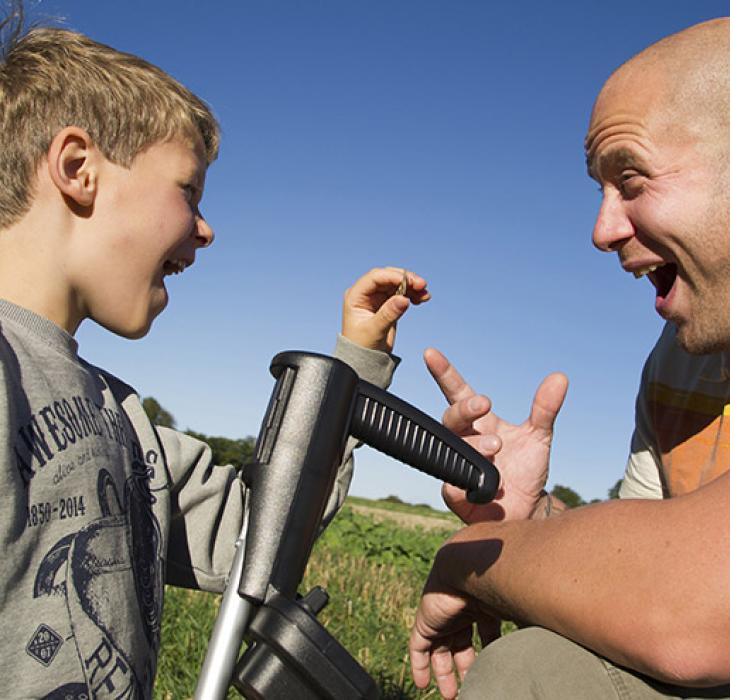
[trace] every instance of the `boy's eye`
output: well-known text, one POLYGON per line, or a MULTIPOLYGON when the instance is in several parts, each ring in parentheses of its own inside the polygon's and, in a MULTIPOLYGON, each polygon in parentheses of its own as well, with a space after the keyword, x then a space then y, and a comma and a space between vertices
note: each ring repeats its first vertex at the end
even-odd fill
POLYGON ((192 204, 196 204, 198 200, 199 192, 199 188, 192 184, 186 184, 181 186, 181 188, 188 202, 192 204))

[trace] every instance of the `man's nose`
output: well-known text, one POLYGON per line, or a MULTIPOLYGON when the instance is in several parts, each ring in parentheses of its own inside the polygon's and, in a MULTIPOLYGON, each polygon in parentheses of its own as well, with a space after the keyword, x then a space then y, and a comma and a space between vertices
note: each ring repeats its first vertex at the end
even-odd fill
POLYGON ((208 247, 213 243, 215 236, 213 229, 204 218, 202 215, 198 214, 196 218, 196 225, 195 238, 199 247, 208 247))
POLYGON ((625 210, 625 204, 620 195, 617 191, 605 191, 603 198, 593 229, 592 240, 595 247, 605 252, 613 252, 617 250, 629 239, 635 234, 634 227, 625 210))

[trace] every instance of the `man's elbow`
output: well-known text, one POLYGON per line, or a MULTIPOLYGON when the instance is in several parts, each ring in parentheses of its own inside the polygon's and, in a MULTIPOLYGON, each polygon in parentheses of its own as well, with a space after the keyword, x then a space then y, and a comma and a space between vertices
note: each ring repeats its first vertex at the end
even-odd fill
POLYGON ((658 680, 675 685, 690 687, 711 687, 730 683, 730 629, 721 635, 717 630, 707 631, 696 628, 688 633, 679 629, 675 632, 663 635, 661 639, 656 639, 643 654, 645 669, 639 669, 658 680))

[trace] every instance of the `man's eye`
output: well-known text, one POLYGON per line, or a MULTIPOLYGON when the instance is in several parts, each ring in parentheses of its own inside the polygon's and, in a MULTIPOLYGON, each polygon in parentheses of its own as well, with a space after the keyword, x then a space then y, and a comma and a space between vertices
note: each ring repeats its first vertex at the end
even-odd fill
POLYGON ((641 193, 645 182, 644 176, 636 172, 629 172, 621 174, 619 184, 622 195, 629 198, 634 197, 641 193))

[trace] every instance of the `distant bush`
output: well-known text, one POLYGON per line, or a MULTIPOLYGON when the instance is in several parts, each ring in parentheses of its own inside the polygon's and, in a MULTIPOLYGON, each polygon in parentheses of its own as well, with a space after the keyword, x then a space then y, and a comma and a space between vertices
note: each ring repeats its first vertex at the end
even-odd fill
POLYGON ((398 497, 399 496, 393 495, 389 495, 389 496, 379 499, 379 501, 387 502, 392 503, 402 504, 405 502, 398 497))
POLYGON ((572 508, 585 505, 585 502, 581 496, 571 488, 562 485, 556 484, 551 491, 551 494, 561 500, 567 507, 572 508))
POLYGON ((234 439, 218 436, 210 436, 188 429, 187 434, 206 443, 211 447, 213 463, 221 465, 230 464, 235 466, 240 469, 243 465, 251 460, 255 445, 255 441, 253 437, 249 437, 238 439, 234 439))

